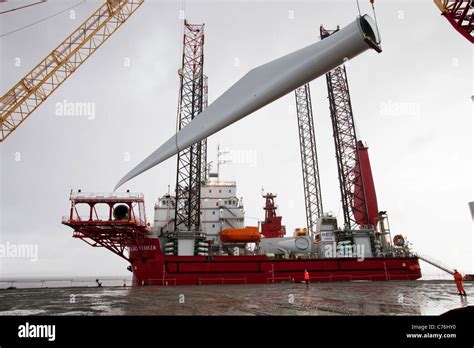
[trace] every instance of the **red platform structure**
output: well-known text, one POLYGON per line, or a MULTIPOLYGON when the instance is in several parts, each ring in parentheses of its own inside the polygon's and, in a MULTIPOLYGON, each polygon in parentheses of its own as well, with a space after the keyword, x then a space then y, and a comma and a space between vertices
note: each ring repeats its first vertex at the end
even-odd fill
MULTIPOLYGON (((80 193, 70 194, 71 207, 69 216, 63 218, 63 224, 72 227, 74 231, 73 236, 83 240, 93 247, 105 247, 130 262, 129 270, 133 272, 133 286, 158 285, 248 284, 261 284, 281 282, 303 281, 303 271, 307 269, 313 282, 353 281, 357 280, 372 281, 405 280, 414 280, 421 277, 417 256, 407 255, 388 257, 372 257, 361 261, 356 258, 297 258, 291 259, 273 258, 266 255, 239 255, 187 256, 165 255, 161 249, 160 240, 150 235, 150 229, 145 219, 143 195, 130 193, 122 194, 84 194, 80 193)), ((262 233, 267 238, 284 236, 285 227, 281 225, 281 216, 277 216, 274 202, 275 194, 266 194, 266 218, 262 225, 262 233)))
POLYGON ((136 247, 139 257, 144 258, 144 255, 140 253, 140 246, 149 234, 151 230, 146 220, 143 194, 132 193, 108 194, 88 194, 79 192, 75 194, 71 192, 70 199, 71 204, 69 216, 63 218, 62 223, 74 229, 73 237, 78 238, 90 245, 94 247, 104 247, 115 253, 128 261, 132 261, 130 257, 126 254, 126 249, 136 247))

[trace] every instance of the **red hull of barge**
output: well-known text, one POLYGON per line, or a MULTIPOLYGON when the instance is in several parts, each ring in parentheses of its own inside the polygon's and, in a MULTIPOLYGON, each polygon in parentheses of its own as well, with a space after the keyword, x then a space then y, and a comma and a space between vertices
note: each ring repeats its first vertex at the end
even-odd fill
POLYGON ((132 265, 134 286, 155 285, 196 285, 227 284, 260 284, 303 281, 303 270, 308 270, 312 282, 360 281, 415 280, 421 278, 421 271, 417 257, 396 257, 368 258, 359 261, 354 258, 275 259, 264 256, 215 256, 211 259, 205 256, 167 256, 162 253, 157 239, 147 239, 138 252, 136 247, 132 247, 130 251, 130 258, 132 265))

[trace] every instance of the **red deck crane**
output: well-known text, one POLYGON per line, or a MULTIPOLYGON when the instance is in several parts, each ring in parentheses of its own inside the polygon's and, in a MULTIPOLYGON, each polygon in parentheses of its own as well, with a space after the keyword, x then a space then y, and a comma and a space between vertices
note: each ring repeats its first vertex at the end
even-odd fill
POLYGON ((284 237, 286 232, 286 228, 281 223, 282 217, 277 215, 276 208, 277 210, 274 200, 277 196, 271 193, 268 193, 262 197, 264 197, 266 201, 264 209, 265 211, 265 221, 261 223, 261 227, 262 235, 266 238, 280 238, 284 237))

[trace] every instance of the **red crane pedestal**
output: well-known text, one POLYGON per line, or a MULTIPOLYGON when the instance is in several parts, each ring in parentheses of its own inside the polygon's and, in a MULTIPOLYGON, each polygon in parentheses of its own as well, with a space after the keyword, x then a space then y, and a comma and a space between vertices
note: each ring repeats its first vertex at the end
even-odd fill
POLYGON ((264 206, 265 214, 265 221, 261 225, 262 233, 265 238, 279 238, 284 237, 285 233, 285 226, 282 226, 281 221, 282 217, 277 215, 276 211, 276 207, 273 199, 277 197, 271 193, 267 193, 267 194, 263 196, 266 200, 265 207, 264 206))

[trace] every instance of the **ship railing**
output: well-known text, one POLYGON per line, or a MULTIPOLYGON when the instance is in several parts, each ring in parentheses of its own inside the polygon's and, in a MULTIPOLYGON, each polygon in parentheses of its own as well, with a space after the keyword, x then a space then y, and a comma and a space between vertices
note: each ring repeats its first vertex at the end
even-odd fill
POLYGON ((387 275, 389 281, 390 280, 410 280, 410 279, 409 275, 387 275))
MULTIPOLYGON (((365 281, 370 281, 401 280, 410 280, 410 276, 405 274, 397 275, 382 274, 364 275, 339 275, 335 275, 321 276, 314 276, 310 277, 310 281, 315 283, 320 282, 326 282, 365 281)), ((292 277, 267 277, 267 283, 272 283, 293 282, 292 277)))
POLYGON ((365 275, 367 276, 359 275, 354 278, 351 274, 351 281, 373 281, 372 275, 365 275))
POLYGON ((375 275, 362 275, 352 276, 354 275, 347 276, 351 278, 350 281, 384 281, 389 280, 393 281, 398 280, 402 281, 405 280, 410 280, 410 276, 405 274, 397 275, 383 274, 379 274, 375 275))
POLYGON ((129 193, 131 192, 123 193, 109 193, 111 192, 103 193, 90 193, 74 192, 70 194, 70 199, 78 202, 81 201, 95 201, 93 200, 102 201, 116 200, 139 201, 144 201, 144 193, 129 193))
POLYGON ((161 278, 157 279, 149 279, 148 284, 149 285, 157 285, 168 286, 168 285, 172 286, 176 286, 177 284, 177 279, 175 278, 161 278))
POLYGON ((71 219, 71 216, 62 216, 62 224, 75 223, 93 223, 97 222, 99 223, 122 224, 133 224, 137 226, 147 226, 146 221, 138 218, 134 218, 127 220, 118 220, 110 219, 109 216, 102 215, 97 217, 96 216, 90 221, 87 217, 75 216, 71 219))
POLYGON ((291 282, 293 281, 291 277, 271 277, 266 279, 268 284, 280 283, 285 282, 291 282))
POLYGON ((327 276, 322 276, 314 277, 310 277, 310 281, 313 282, 330 282, 335 281, 333 282, 342 281, 352 281, 352 275, 331 275, 327 276))
POLYGON ((213 186, 218 187, 231 187, 236 186, 236 181, 224 181, 220 182, 208 182, 207 181, 206 186, 213 187, 213 186))
POLYGON ((198 278, 199 284, 200 285, 212 285, 209 283, 216 284, 222 284, 220 285, 229 284, 241 284, 242 282, 247 285, 247 278, 198 278))
POLYGON ((72 220, 70 216, 62 216, 62 222, 68 222, 66 223, 73 222, 102 222, 115 221, 111 219, 109 219, 109 216, 102 215, 98 216, 94 216, 92 220, 89 220, 89 217, 76 215, 72 218, 72 220))
POLYGON ((310 277, 310 281, 313 282, 324 282, 331 281, 331 276, 319 276, 317 277, 310 277))
MULTIPOLYGON (((15 279, 13 280, 0 280, 0 289, 15 288, 19 289, 28 288, 62 288, 85 287, 97 287, 96 279, 48 279, 44 280, 40 279, 15 279)), ((102 283, 102 287, 123 287, 123 285, 130 286, 132 282, 132 279, 114 278, 108 279, 98 279, 102 283)))

